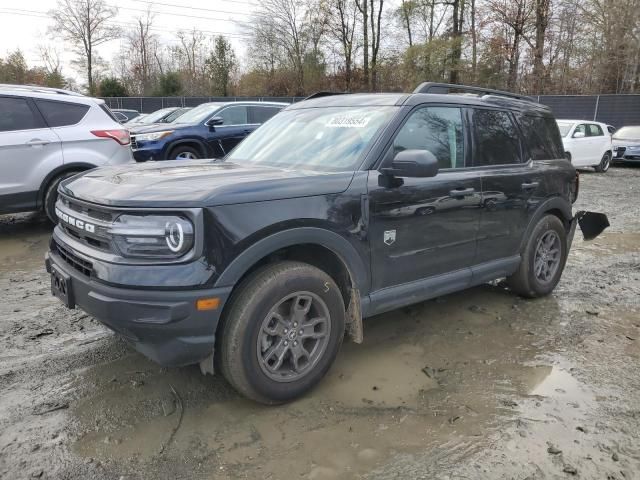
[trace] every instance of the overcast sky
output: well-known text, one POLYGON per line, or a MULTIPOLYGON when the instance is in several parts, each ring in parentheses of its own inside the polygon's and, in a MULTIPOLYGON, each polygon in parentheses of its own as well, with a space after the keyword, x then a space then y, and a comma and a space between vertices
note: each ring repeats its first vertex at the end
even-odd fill
MULTIPOLYGON (((161 0, 155 2, 149 0, 106 0, 109 5, 118 6, 119 12, 115 22, 124 28, 138 17, 143 16, 150 4, 155 15, 154 24, 154 32, 159 36, 162 43, 175 42, 175 35, 179 30, 196 28, 210 35, 221 33, 231 40, 239 56, 244 55, 246 39, 243 35, 242 22, 248 22, 258 0, 161 0)), ((73 70, 69 63, 73 57, 68 46, 58 39, 52 38, 48 33, 48 28, 52 23, 46 12, 56 8, 56 0, 21 0, 15 3, 8 0, 0 0, 0 57, 17 48, 21 49, 30 65, 41 64, 38 53, 38 46, 42 44, 54 45, 63 56, 63 75, 81 78, 77 72, 73 70)), ((99 55, 111 62, 120 45, 121 40, 116 40, 98 47, 99 55)))

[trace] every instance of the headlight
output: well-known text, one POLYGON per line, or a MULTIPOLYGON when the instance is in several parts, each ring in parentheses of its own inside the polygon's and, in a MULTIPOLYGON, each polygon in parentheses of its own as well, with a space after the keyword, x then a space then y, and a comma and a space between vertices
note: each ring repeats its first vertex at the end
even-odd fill
POLYGON ((160 258, 173 259, 181 257, 192 249, 194 244, 194 230, 192 222, 182 216, 160 215, 135 215, 123 214, 116 219, 109 231, 118 250, 123 257, 132 258, 160 258))
POLYGON ((167 131, 163 131, 144 134, 134 134, 136 141, 153 141, 161 139, 173 133, 173 130, 169 130, 167 131))

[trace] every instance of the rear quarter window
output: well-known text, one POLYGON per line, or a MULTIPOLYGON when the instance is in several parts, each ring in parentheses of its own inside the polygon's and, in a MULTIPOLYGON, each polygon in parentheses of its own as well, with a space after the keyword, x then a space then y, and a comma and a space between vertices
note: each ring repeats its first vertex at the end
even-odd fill
POLYGON ((106 104, 103 103, 99 105, 101 110, 107 114, 111 120, 116 121, 114 122, 120 123, 120 121, 115 115, 109 108, 106 104))
POLYGON ((62 102, 57 101, 36 99, 36 104, 44 117, 49 127, 60 127, 74 125, 80 122, 90 108, 88 105, 62 102))
POLYGON ((528 115, 520 115, 518 118, 520 124, 524 139, 528 148, 530 155, 533 160, 544 160, 564 158, 564 150, 560 133, 557 123, 552 117, 528 115))

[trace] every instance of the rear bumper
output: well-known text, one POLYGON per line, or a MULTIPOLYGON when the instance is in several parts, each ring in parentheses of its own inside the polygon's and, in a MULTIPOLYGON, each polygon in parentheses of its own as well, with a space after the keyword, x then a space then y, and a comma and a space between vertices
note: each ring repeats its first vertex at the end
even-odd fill
POLYGON ((54 252, 47 252, 45 259, 46 271, 51 272, 53 266, 70 277, 69 295, 73 306, 77 306, 126 339, 141 353, 163 366, 175 367, 197 363, 211 355, 214 349, 215 333, 222 309, 231 292, 231 287, 214 289, 178 290, 122 288, 106 285, 75 270, 54 252), (216 310, 199 311, 196 306, 197 299, 214 297, 219 298, 219 306, 216 310))

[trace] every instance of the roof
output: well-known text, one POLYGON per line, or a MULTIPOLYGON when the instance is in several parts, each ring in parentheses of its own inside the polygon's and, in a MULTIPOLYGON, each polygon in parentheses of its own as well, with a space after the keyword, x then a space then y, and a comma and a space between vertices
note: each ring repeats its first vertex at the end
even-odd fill
POLYGON ((495 94, 480 95, 474 94, 418 93, 407 94, 403 93, 366 93, 364 94, 343 94, 314 98, 295 103, 288 107, 289 110, 312 108, 337 107, 380 106, 401 106, 406 105, 411 106, 426 103, 435 103, 478 106, 498 106, 528 113, 551 114, 549 107, 531 100, 503 96, 495 94))
POLYGON ((38 98, 57 101, 89 105, 104 104, 103 100, 64 90, 37 86, 25 85, 0 84, 0 95, 17 96, 33 98, 38 98))

